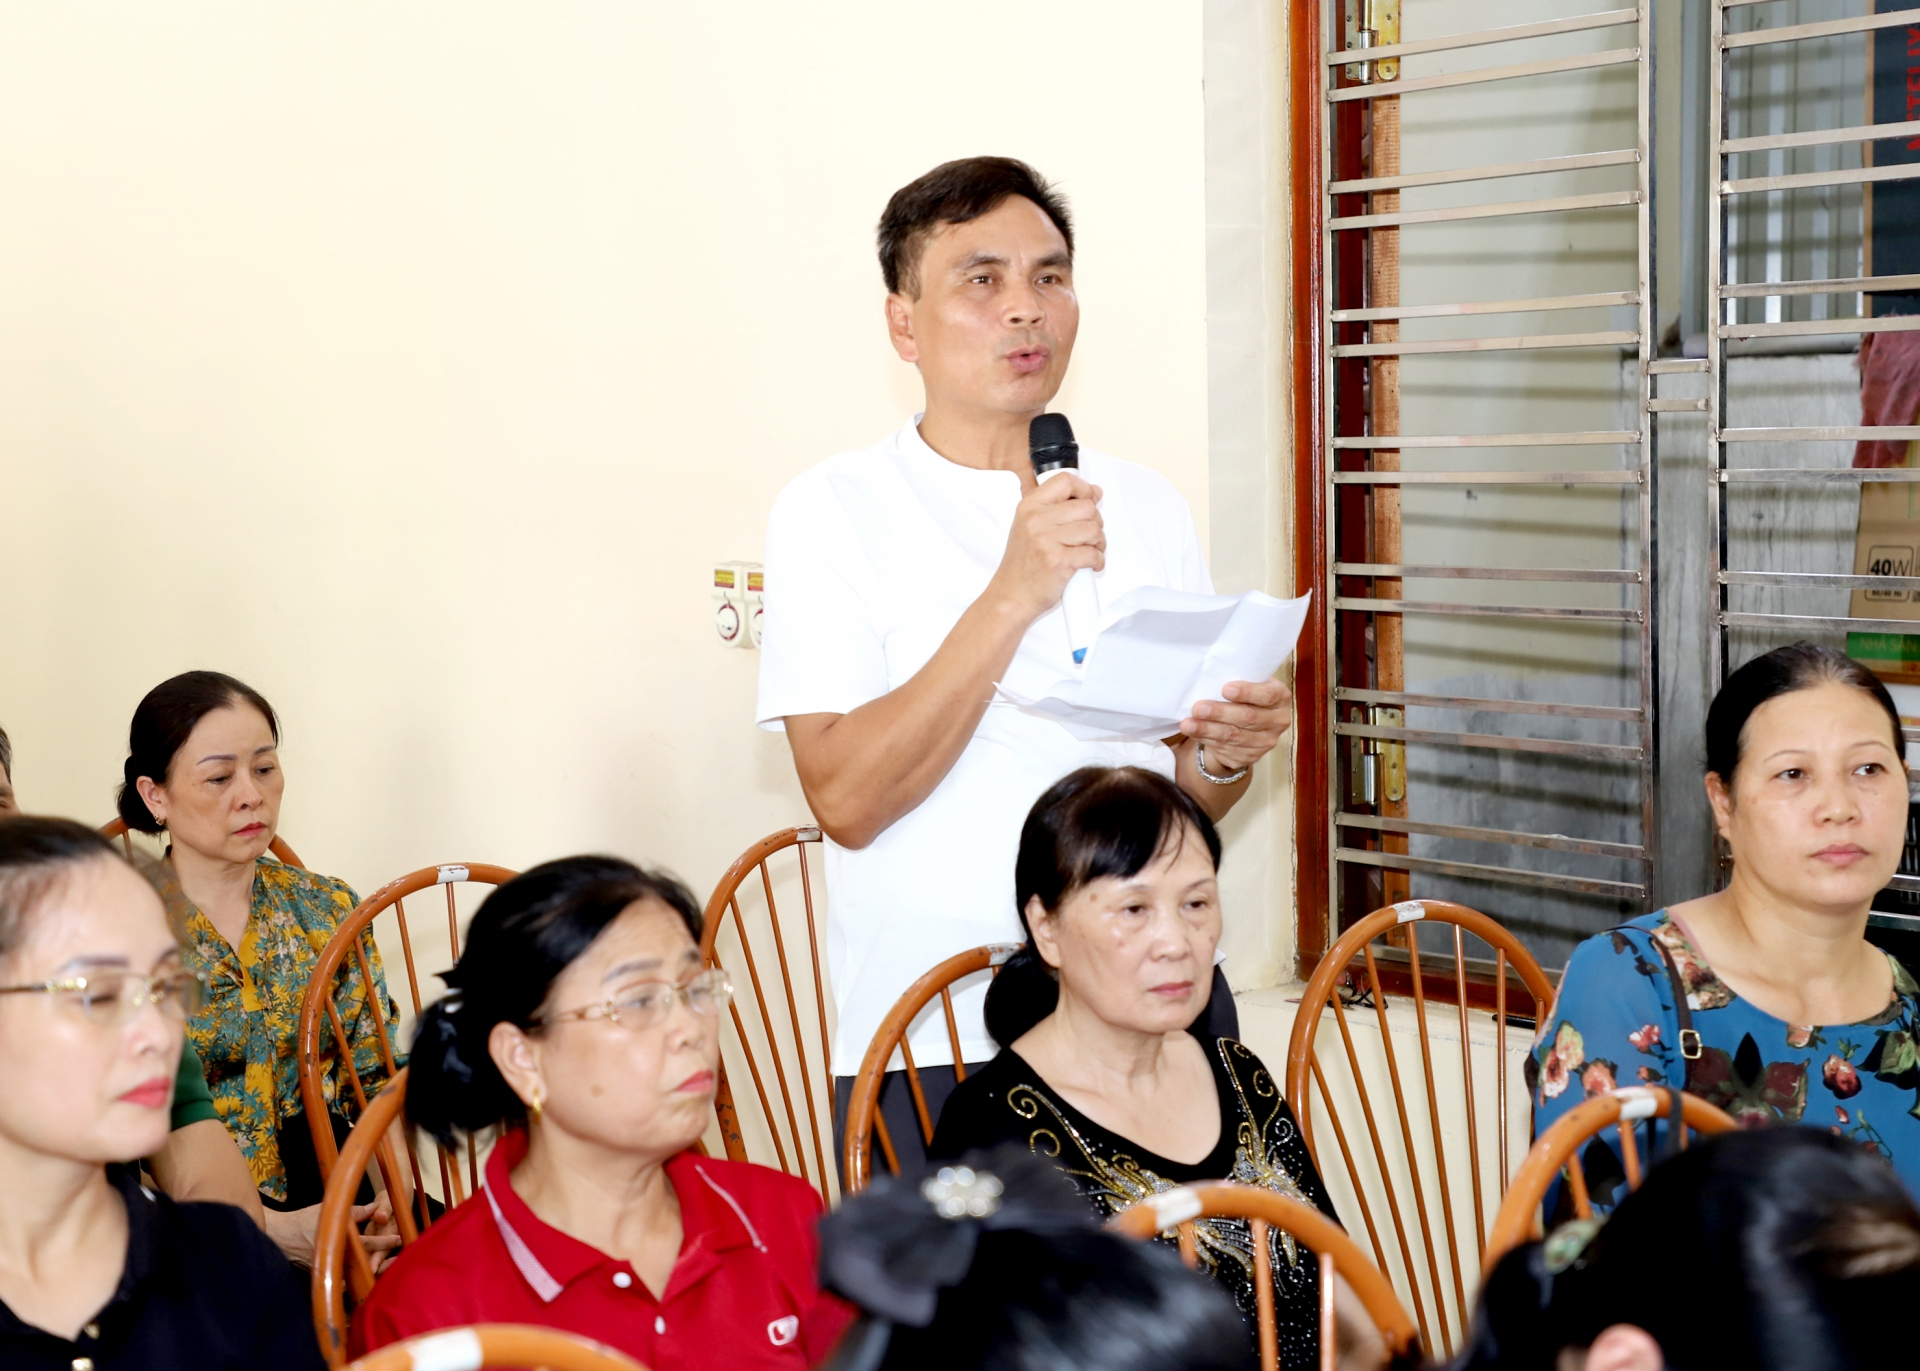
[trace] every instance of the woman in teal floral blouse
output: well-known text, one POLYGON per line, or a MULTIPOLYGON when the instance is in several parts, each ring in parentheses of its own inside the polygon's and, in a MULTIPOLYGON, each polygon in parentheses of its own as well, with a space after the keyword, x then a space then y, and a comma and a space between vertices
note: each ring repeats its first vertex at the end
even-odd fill
MULTIPOLYGON (((1627 922, 1580 945, 1571 958, 1529 1064, 1538 1134, 1583 1099, 1625 1085, 1678 1085, 1718 1106, 1747 1126, 1786 1123, 1824 1128, 1890 1160, 1910 1190, 1920 1194, 1920 986, 1904 966, 1864 938, 1871 901, 1897 869, 1907 827, 1908 790, 1899 717, 1883 685, 1865 668, 1833 650, 1802 643, 1765 654, 1733 673, 1713 703, 1707 720, 1707 796, 1734 863, 1728 888, 1627 922)), ((1589 1182, 1603 1203, 1613 1192, 1604 1156, 1587 1157, 1589 1182)))
MULTIPOLYGON (((301 1004, 318 959, 358 899, 345 882, 283 864, 270 855, 284 782, 278 760, 278 721, 266 700, 244 683, 215 672, 189 672, 164 682, 143 699, 134 716, 119 808, 130 829, 167 834, 169 849, 159 882, 185 958, 208 982, 209 1002, 188 1024, 188 1036, 203 1063, 216 1110, 241 1149, 266 1209, 268 1231, 296 1261, 308 1258, 322 1185, 300 1090, 295 1044, 301 1004)), ((382 1037, 355 961, 346 961, 333 988, 356 1071, 370 1095, 387 1079, 382 1037)), ((332 1042, 323 1043, 323 1085, 336 1137, 344 1136, 355 1101, 332 1042)), ((398 1018, 376 949, 371 951, 372 990, 390 1035, 398 1018)))

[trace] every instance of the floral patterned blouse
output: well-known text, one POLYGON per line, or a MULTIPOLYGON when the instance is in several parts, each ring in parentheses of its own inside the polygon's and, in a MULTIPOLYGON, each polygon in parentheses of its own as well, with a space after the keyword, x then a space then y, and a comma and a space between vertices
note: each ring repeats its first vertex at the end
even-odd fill
MULTIPOLYGON (((217 1112, 237 1142, 262 1194, 284 1202, 288 1190, 277 1137, 282 1123, 302 1114, 296 1044, 301 1004, 315 965, 341 921, 359 902, 344 882, 262 857, 256 863, 249 922, 240 947, 234 949, 180 889, 168 861, 163 890, 188 963, 208 978, 209 1005, 188 1024, 188 1037, 200 1057, 217 1112)), ((356 960, 349 957, 336 977, 335 998, 353 1043, 353 1062, 370 1097, 386 1080, 385 1065, 356 960)), ((327 1025, 323 1020, 324 1093, 333 1111, 349 1118, 356 1111, 350 1084, 342 1079, 327 1025)), ((368 960, 390 1035, 399 1019, 376 948, 368 960)))
MULTIPOLYGON (((944 1105, 928 1156, 944 1159, 1014 1141, 1056 1161, 1103 1219, 1148 1196, 1189 1183, 1224 1180, 1263 1187, 1312 1206, 1338 1221, 1291 1109, 1265 1065, 1238 1040, 1216 1038, 1208 1055, 1218 1093, 1221 1131, 1213 1153, 1195 1165, 1161 1157, 1100 1126, 1058 1096, 1017 1052, 1005 1048, 986 1066, 968 1074, 944 1105)), ((1281 1366, 1302 1367, 1318 1365, 1318 1266, 1311 1253, 1302 1253, 1291 1237, 1274 1228, 1269 1237, 1281 1366)), ((1256 1320, 1252 1235, 1246 1219, 1208 1218, 1194 1224, 1199 1267, 1225 1287, 1251 1328, 1256 1320)))
MULTIPOLYGON (((1575 949, 1527 1067, 1534 1091, 1536 1135, 1585 1098, 1627 1085, 1679 1085, 1731 1114, 1745 1127, 1784 1123, 1823 1127, 1889 1159, 1910 1190, 1920 1195, 1920 987, 1899 960, 1892 958, 1894 996, 1884 1011, 1864 1022, 1840 1026, 1791 1025, 1764 1013, 1727 987, 1664 909, 1588 940, 1575 949), (1680 975, 1703 1050, 1691 1063, 1680 1055, 1671 981, 1653 943, 1664 948, 1680 975)), ((1590 1184, 1598 1191, 1591 1161, 1584 1155, 1590 1184)))

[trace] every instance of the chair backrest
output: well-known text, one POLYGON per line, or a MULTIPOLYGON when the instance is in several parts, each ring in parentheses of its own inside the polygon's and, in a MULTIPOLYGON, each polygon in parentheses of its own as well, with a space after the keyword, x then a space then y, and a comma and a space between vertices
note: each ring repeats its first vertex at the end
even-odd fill
MULTIPOLYGON (((117 817, 99 828, 100 833, 110 840, 118 840, 129 859, 134 858, 135 852, 131 831, 123 819, 117 817)), ((269 851, 279 860, 288 866, 306 869, 302 861, 288 843, 277 833, 269 847, 269 851)))
POLYGON ((1413 1309, 1424 1344, 1450 1357, 1469 1312, 1467 1293, 1487 1231, 1487 1187, 1504 1197, 1511 1174, 1509 1158, 1522 1152, 1531 1111, 1525 1086, 1510 1079, 1530 1046, 1534 1022, 1550 1008, 1554 986, 1530 953, 1502 925, 1475 910, 1439 900, 1410 900, 1370 913, 1342 935, 1318 964, 1302 996, 1287 1055, 1287 1096, 1339 1211, 1362 1220, 1379 1270, 1392 1273, 1385 1240, 1395 1242, 1404 1283, 1395 1283, 1413 1309), (1341 1051, 1325 1054, 1316 1044, 1329 1010, 1341 1051), (1456 1212, 1456 1185, 1465 1172, 1471 1212, 1456 1212), (1419 1056, 1418 1073, 1400 1067, 1403 1051, 1419 1056), (1349 1017, 1348 1009, 1371 1008, 1372 1024, 1349 1017), (1419 937, 1422 926, 1450 930, 1450 937, 1419 937), (1384 1201, 1388 1221, 1384 1236, 1374 1208, 1384 1201), (1509 1037, 1509 1019, 1525 1016, 1521 1032, 1509 1037), (1376 1107, 1376 1092, 1391 1097, 1392 1111, 1376 1107), (1402 998, 1406 1008, 1389 1015, 1389 999, 1402 998), (1494 1077, 1490 1110, 1484 1085, 1485 1075, 1494 1077), (1416 1078, 1423 1086, 1423 1099, 1409 1099, 1416 1078), (1415 1243, 1424 1248, 1424 1269, 1415 1260, 1415 1243), (1451 1004, 1452 1013, 1430 1013, 1431 1006, 1451 1004), (1491 1131, 1494 1147, 1483 1148, 1483 1133, 1491 1131))
POLYGON ((1018 944, 988 944, 948 958, 914 982, 878 1026, 854 1082, 849 1101, 845 1138, 844 1171, 847 1193, 862 1191, 872 1176, 872 1143, 877 1139, 890 1173, 900 1174, 897 1153, 878 1108, 879 1092, 895 1050, 901 1054, 923 1141, 930 1144, 937 1121, 930 1114, 906 1033, 922 1009, 937 996, 942 1001, 956 1079, 966 1079, 959 1031, 950 988, 963 978, 986 969, 994 975, 1020 949, 1018 944))
POLYGON ((558 1329, 530 1325, 484 1324, 447 1329, 388 1345, 354 1361, 349 1371, 478 1371, 482 1368, 539 1367, 549 1371, 648 1371, 644 1365, 609 1347, 558 1329))
POLYGON ((1487 1270, 1513 1248, 1543 1236, 1542 1203, 1551 1183, 1564 1169, 1576 1218, 1591 1218, 1592 1204, 1579 1152, 1604 1129, 1618 1125, 1618 1149, 1629 1191, 1639 1189, 1643 1171, 1637 1134, 1641 1121, 1647 1121, 1651 1145, 1652 1120, 1670 1118, 1672 1099, 1681 1101, 1683 1127, 1673 1136, 1676 1147, 1685 1148, 1690 1130, 1707 1135, 1733 1131, 1739 1126, 1731 1116, 1698 1096, 1666 1089, 1640 1086, 1623 1088, 1581 1102, 1540 1135, 1524 1159, 1495 1218, 1483 1263, 1487 1270))
POLYGON ((395 1215, 403 1247, 415 1241, 429 1221, 418 1158, 410 1132, 407 1159, 397 1157, 390 1132, 403 1117, 407 1072, 403 1068, 369 1103, 340 1150, 326 1184, 316 1228, 311 1297, 317 1337, 331 1368, 346 1365, 349 1292, 355 1304, 367 1298, 376 1277, 370 1257, 351 1216, 362 1180, 375 1165, 389 1195, 402 1194, 409 1182, 420 1213, 396 1204, 395 1215))
POLYGON ((830 1205, 833 1105, 826 983, 821 961, 822 912, 816 910, 813 862, 817 868, 822 834, 816 826, 782 829, 750 846, 726 871, 706 904, 701 949, 705 965, 727 969, 737 991, 729 1010, 733 1034, 723 1034, 715 1106, 721 1139, 729 1159, 771 1164, 811 1182, 830 1205), (744 1119, 732 1086, 750 1078, 759 1114, 744 1119), (743 1016, 742 1004, 749 991, 753 1012, 743 1016))
MULTIPOLYGON (((365 985, 372 987, 370 955, 375 949, 374 919, 390 908, 394 914, 410 1000, 404 1000, 416 1018, 423 1006, 422 979, 404 899, 431 887, 444 887, 448 966, 460 956, 460 918, 455 897, 455 886, 470 883, 498 886, 518 874, 506 868, 481 864, 448 864, 416 870, 383 886, 344 917, 318 960, 304 994, 296 1042, 303 1104, 322 1178, 330 1178, 338 1150, 325 1097, 323 1040, 331 1044, 358 1111, 368 1109, 368 1094, 347 1045, 348 1038, 332 989, 339 970, 351 957, 365 985)), ((450 1208, 479 1184, 476 1146, 468 1140, 466 1183, 456 1162, 442 1148, 440 1158, 441 1196, 450 1208)), ((370 992, 366 999, 378 1029, 384 1074, 392 1080, 397 1068, 393 1046, 400 1025, 387 1023, 386 1007, 370 992)), ((391 993, 394 963, 385 962, 391 993)), ((437 948, 437 929, 431 936, 437 948)))
POLYGON ((1179 1187, 1155 1194, 1115 1215, 1108 1226, 1133 1238, 1148 1240, 1171 1230, 1176 1234, 1182 1258, 1190 1268, 1198 1264, 1194 1221, 1209 1217, 1246 1218, 1251 1231, 1261 1371, 1279 1371, 1270 1230, 1279 1229, 1316 1254, 1319 1264, 1320 1367, 1333 1368, 1335 1348, 1335 1272, 1345 1280, 1388 1345, 1391 1356, 1417 1349, 1415 1326, 1396 1297, 1391 1283, 1339 1226, 1309 1205, 1257 1186, 1218 1183, 1179 1187))

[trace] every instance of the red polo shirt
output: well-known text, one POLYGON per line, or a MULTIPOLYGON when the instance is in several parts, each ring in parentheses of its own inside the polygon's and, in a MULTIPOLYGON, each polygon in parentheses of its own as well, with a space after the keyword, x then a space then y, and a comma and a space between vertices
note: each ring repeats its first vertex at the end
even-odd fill
POLYGON ((684 1241, 662 1297, 657 1300, 629 1266, 539 1220, 511 1188, 510 1171, 527 1153, 527 1135, 517 1131, 500 1140, 488 1162, 480 1191, 430 1228, 382 1276, 353 1321, 353 1355, 435 1329, 481 1322, 536 1323, 575 1332, 626 1352, 654 1371, 700 1371, 704 1368, 798 1368, 822 1362, 852 1316, 849 1307, 817 1289, 818 1196, 807 1183, 769 1168, 680 1153, 664 1167, 681 1206, 684 1241))

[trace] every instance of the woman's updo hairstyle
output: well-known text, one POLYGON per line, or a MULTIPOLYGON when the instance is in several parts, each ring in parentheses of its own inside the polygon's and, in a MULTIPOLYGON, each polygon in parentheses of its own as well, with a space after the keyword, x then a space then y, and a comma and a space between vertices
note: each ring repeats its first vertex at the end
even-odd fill
POLYGON ((112 844, 92 828, 68 819, 19 815, 0 822, 0 958, 10 954, 24 938, 28 917, 76 868, 93 861, 121 862, 122 858, 112 844))
POLYGON ((1882 681, 1871 670, 1837 650, 1802 641, 1753 658, 1729 676, 1713 700, 1706 719, 1706 769, 1731 790, 1734 772, 1741 756, 1744 730, 1753 712, 1775 697, 1832 683, 1853 687, 1871 696, 1888 716, 1896 752, 1905 761, 1905 744, 1899 713, 1882 681))
POLYGON ((163 830, 139 793, 137 779, 144 777, 165 785, 172 761, 202 719, 211 712, 245 702, 262 713, 277 745, 280 737, 276 712, 258 691, 231 676, 211 671, 191 671, 171 678, 147 692, 134 713, 129 732, 129 754, 123 765, 124 780, 117 797, 118 816, 133 830, 156 835, 163 830))
POLYGON ((531 1031, 555 981, 629 905, 652 897, 676 912, 696 943, 701 936, 702 914, 690 891, 674 877, 612 856, 577 856, 546 862, 497 887, 474 913, 458 965, 441 976, 453 992, 424 1009, 416 1029, 409 1066, 406 1108, 410 1121, 451 1146, 457 1133, 473 1134, 497 1124, 522 1122, 526 1108, 503 1079, 487 1047, 492 1028, 503 1021, 531 1031))
POLYGON ((1180 842, 1191 828, 1204 841, 1217 871, 1222 843, 1206 810, 1174 782, 1157 772, 1136 767, 1086 767, 1065 776, 1036 800, 1023 826, 1015 872, 1016 906, 1026 938, 1023 948, 1003 966, 987 992, 983 1011, 988 1032, 1005 1048, 1053 1012, 1058 1002, 1058 978, 1034 948, 1026 911, 1035 896, 1043 909, 1053 913, 1076 890, 1104 877, 1130 878, 1180 842))

